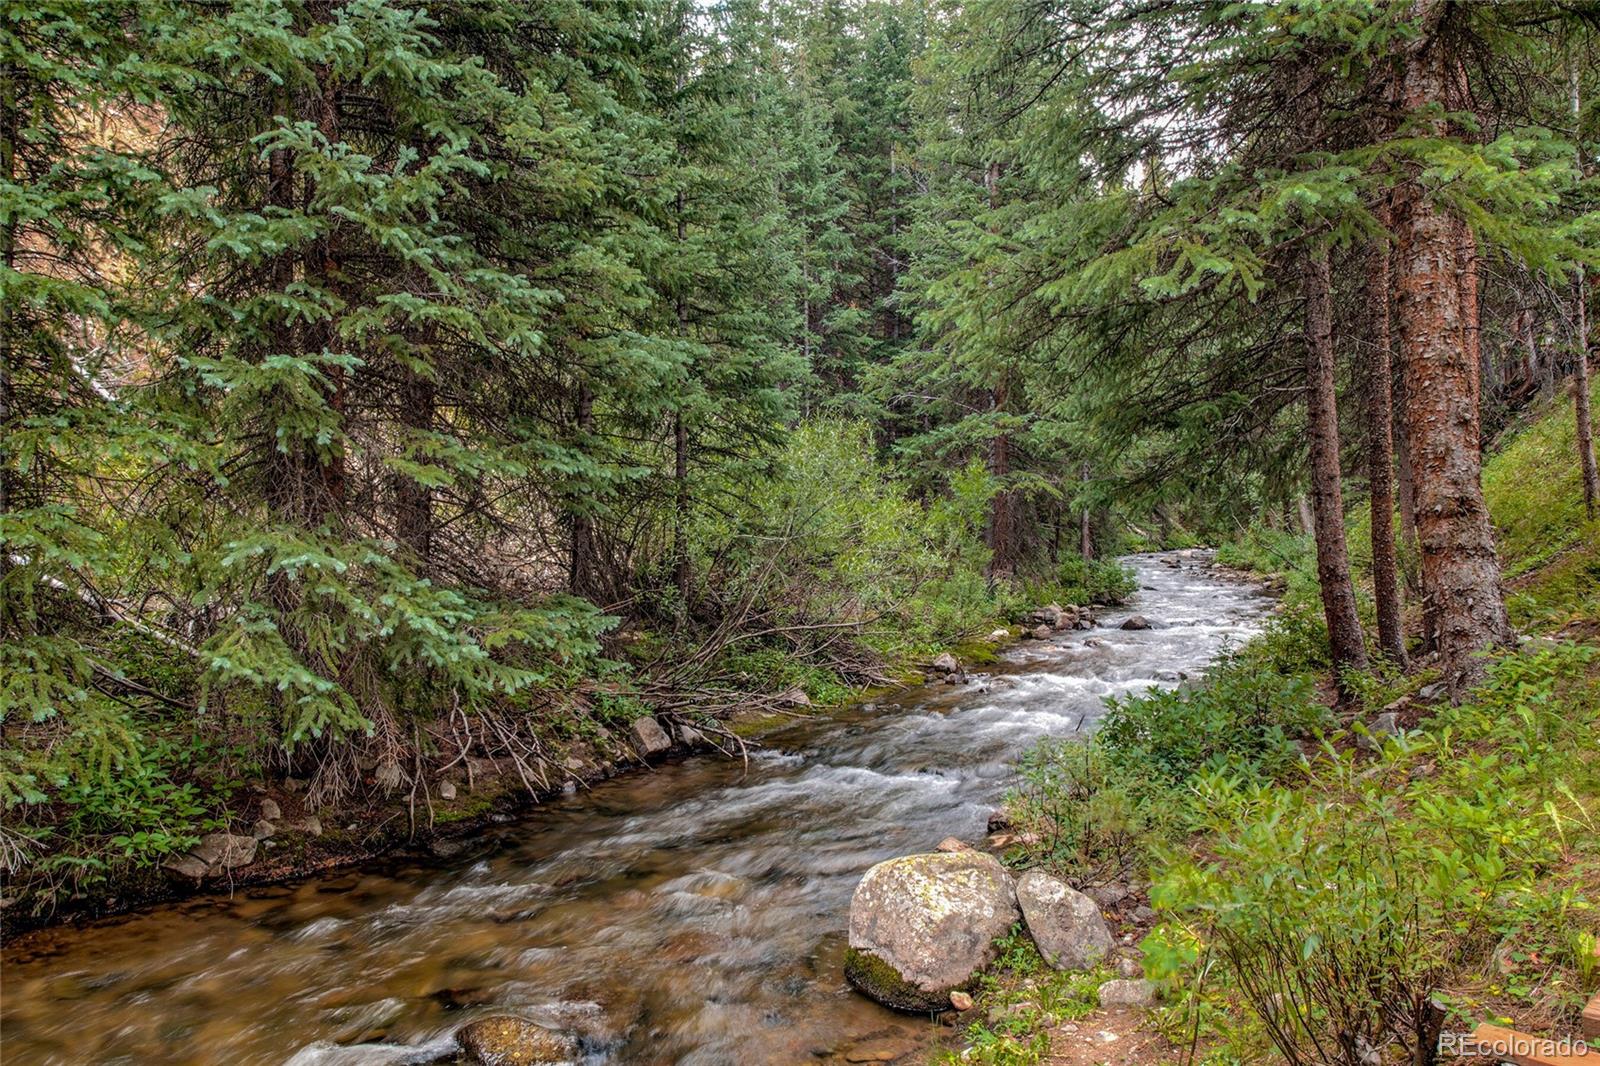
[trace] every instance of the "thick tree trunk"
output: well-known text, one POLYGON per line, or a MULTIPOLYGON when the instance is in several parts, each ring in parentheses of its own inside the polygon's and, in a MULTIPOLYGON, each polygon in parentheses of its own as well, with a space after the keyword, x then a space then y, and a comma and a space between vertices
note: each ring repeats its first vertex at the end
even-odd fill
POLYGON ((1371 317, 1368 344, 1368 466, 1370 493, 1372 569, 1379 649, 1397 668, 1406 669, 1407 663, 1401 617, 1394 534, 1394 514, 1392 424, 1389 248, 1385 241, 1374 244, 1367 280, 1369 313, 1371 317))
MULTIPOLYGON (((1434 631, 1446 679, 1455 693, 1481 676, 1484 667, 1476 654, 1511 640, 1491 526, 1482 492, 1479 446, 1479 364, 1469 347, 1458 265, 1462 251, 1456 226, 1414 178, 1398 186, 1394 200, 1395 262, 1401 341, 1404 352, 1407 435, 1414 469, 1419 543, 1425 599, 1435 619, 1434 631)), ((1406 55, 1403 104, 1413 114, 1445 104, 1446 67, 1439 36, 1430 30, 1406 55)), ((1418 4, 1425 21, 1435 21, 1447 6, 1426 0, 1418 4)), ((1442 119, 1433 119, 1434 132, 1444 134, 1442 119)))
MULTIPOLYGON (((314 480, 313 524, 318 524, 328 516, 342 513, 346 503, 348 479, 342 438, 347 404, 347 373, 342 367, 332 366, 327 369, 326 400, 339 422, 338 436, 329 445, 329 454, 319 461, 314 458, 318 468, 314 480)), ((336 300, 339 294, 340 223, 330 216, 323 236, 308 247, 304 266, 305 276, 336 300)), ((316 127, 330 146, 340 142, 339 99, 331 72, 325 68, 318 70, 319 95, 314 103, 316 127)), ((338 346, 336 310, 308 330, 307 349, 332 353, 338 346)), ((306 178, 307 208, 315 192, 314 182, 306 178)))
POLYGON ((1363 632, 1357 611, 1345 539, 1340 472, 1331 304, 1331 283, 1327 249, 1314 249, 1304 269, 1306 383, 1308 430, 1312 480, 1312 503, 1318 576, 1334 667, 1341 692, 1348 692, 1344 677, 1347 671, 1365 669, 1367 662, 1363 632))
MULTIPOLYGON (((688 431, 682 407, 674 415, 674 503, 673 526, 674 578, 679 600, 680 618, 686 619, 689 613, 692 588, 692 570, 687 539, 687 527, 689 504, 688 467, 689 450, 688 431)), ((675 296, 675 315, 680 337, 687 339, 689 326, 685 294, 681 291, 675 296)), ((676 198, 676 240, 681 246, 686 238, 685 197, 680 189, 676 198)))

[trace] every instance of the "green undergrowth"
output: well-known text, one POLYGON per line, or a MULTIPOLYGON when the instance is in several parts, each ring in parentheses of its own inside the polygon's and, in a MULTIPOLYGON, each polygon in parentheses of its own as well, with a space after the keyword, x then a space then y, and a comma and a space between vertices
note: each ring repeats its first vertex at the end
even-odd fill
POLYGON ((1050 1049, 1048 1029, 1087 1016, 1096 1009, 1098 986, 1115 976, 1102 966, 1087 972, 1057 971, 1043 960, 1025 929, 1020 924, 999 942, 1000 953, 996 961, 978 978, 973 997, 983 1013, 983 1020, 967 1024, 963 1034, 967 1048, 960 1052, 940 1050, 933 1061, 942 1064, 975 1063, 981 1066, 1034 1066, 1045 1061, 1050 1049))

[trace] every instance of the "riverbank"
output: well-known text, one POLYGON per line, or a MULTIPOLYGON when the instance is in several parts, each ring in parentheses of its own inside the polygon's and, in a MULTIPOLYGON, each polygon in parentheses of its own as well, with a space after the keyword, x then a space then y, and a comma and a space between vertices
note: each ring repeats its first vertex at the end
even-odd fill
MULTIPOLYGON (((1380 670, 1354 680, 1355 699, 1334 708, 1308 541, 1260 528, 1219 552, 1219 561, 1275 580, 1286 596, 1280 615, 1244 653, 1184 693, 1125 702, 1109 716, 1086 758, 1066 761, 1046 746, 1020 764, 1030 784, 1014 798, 1010 816, 1027 830, 1007 860, 1016 868, 1044 868, 1089 889, 1107 877, 1150 885, 1148 921, 1139 931, 1143 969, 1163 995, 1148 1015, 1106 1015, 1081 994, 1044 1010, 1037 988, 1072 980, 1022 960, 997 971, 952 1047, 952 1061, 1021 1065, 1086 1061, 1141 1066, 1153 1057, 1225 1061, 1316 1053, 1345 1033, 1360 1033, 1365 1056, 1431 1062, 1439 1031, 1465 1033, 1484 1021, 1555 1039, 1578 1034, 1579 1013, 1599 989, 1600 831, 1592 813, 1600 808, 1600 687, 1594 521, 1584 517, 1572 452, 1571 410, 1556 408, 1516 429, 1490 453, 1483 477, 1523 643, 1492 656, 1488 681, 1451 706, 1420 653, 1410 677, 1380 670), (1406 1003, 1439 1005, 1420 1015, 1406 1003), (1077 841, 1065 848, 1025 841, 1077 841)), ((1366 515, 1356 510, 1349 538, 1359 579, 1368 577, 1366 515)))
POLYGON ((938 682, 784 724, 748 762, 696 755, 557 797, 511 822, 488 824, 451 857, 401 852, 330 876, 198 898, 89 925, 42 930, 7 946, 7 1037, 29 1061, 66 1062, 116 1053, 173 1064, 227 1061, 280 1064, 304 1045, 373 1042, 419 1046, 488 1013, 510 1011, 555 1023, 583 1012, 611 1035, 599 1044, 617 1061, 653 1061, 692 1054, 749 1061, 835 1061, 892 1037, 921 1050, 935 1034, 924 1019, 893 1015, 848 990, 844 982, 845 915, 860 872, 888 856, 929 849, 948 835, 977 841, 1007 787, 1016 756, 1037 737, 1087 731, 1107 694, 1137 690, 1203 669, 1221 646, 1252 634, 1269 603, 1250 588, 1141 557, 1136 603, 1107 613, 1098 628, 1013 643, 965 685, 938 682), (1148 631, 1119 628, 1132 612, 1151 618, 1148 631), (74 980, 57 982, 67 958, 74 980))
MULTIPOLYGON (((373 787, 376 765, 362 767, 369 787, 345 803, 330 807, 311 804, 307 781, 292 776, 254 778, 232 793, 225 817, 208 819, 190 849, 175 852, 160 862, 125 863, 66 895, 49 878, 10 884, 0 910, 7 937, 63 921, 93 920, 196 896, 287 882, 406 852, 448 857, 486 827, 511 821, 558 797, 586 790, 617 775, 642 771, 703 753, 745 762, 763 739, 808 716, 835 714, 929 681, 967 684, 967 671, 993 663, 999 652, 1012 643, 1089 622, 1091 608, 1049 606, 1024 613, 1017 622, 983 619, 978 633, 935 655, 903 656, 887 668, 900 683, 858 690, 834 703, 815 703, 804 685, 761 698, 722 721, 678 713, 639 716, 621 723, 590 722, 578 737, 546 738, 542 757, 530 761, 465 754, 427 772, 425 784, 397 794, 373 787)), ((812 687, 837 692, 840 682, 830 679, 812 687)), ((1103 578, 1095 588, 1102 593, 1121 587, 1103 578)))

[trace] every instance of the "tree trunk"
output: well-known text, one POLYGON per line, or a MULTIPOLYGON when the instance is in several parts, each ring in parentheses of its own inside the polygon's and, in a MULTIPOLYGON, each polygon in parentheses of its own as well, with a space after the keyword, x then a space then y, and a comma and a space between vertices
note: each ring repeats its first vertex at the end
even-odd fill
MULTIPOLYGON (((680 618, 686 619, 689 613, 692 584, 692 572, 687 539, 687 524, 689 503, 688 482, 688 432, 681 404, 674 416, 674 506, 673 529, 674 579, 678 594, 680 618)), ((680 337, 687 339, 688 331, 687 303, 681 287, 675 298, 675 314, 680 337)), ((681 247, 686 238, 685 197, 681 188, 676 196, 676 239, 681 247)))
MULTIPOLYGON (((593 523, 589 515, 580 509, 572 512, 568 588, 573 595, 592 599, 595 588, 595 549, 593 523)), ((588 449, 588 439, 594 424, 592 392, 586 382, 579 382, 576 400, 576 423, 581 447, 588 449)))
POLYGON ((1401 619, 1394 534, 1394 513, 1392 423, 1389 249, 1386 242, 1375 242, 1367 278, 1368 308, 1371 318, 1368 342, 1368 467, 1370 490, 1372 568, 1379 650, 1399 669, 1406 670, 1407 662, 1401 619))
POLYGON ((1587 296, 1583 268, 1579 265, 1574 276, 1575 327, 1577 342, 1574 387, 1577 443, 1581 465, 1586 515, 1592 520, 1600 507, 1600 473, 1597 469, 1594 446, 1588 365, 1589 351, 1586 300, 1587 296))
MULTIPOLYGON (((1579 263, 1574 272, 1574 325, 1576 356, 1574 388, 1575 402, 1576 436, 1580 459, 1586 515, 1592 520, 1600 507, 1600 473, 1597 469, 1594 447, 1588 366, 1589 347, 1585 267, 1579 263)), ((1577 69, 1574 65, 1569 71, 1571 106, 1576 126, 1581 116, 1581 100, 1577 69)), ((1580 142, 1576 147, 1579 175, 1588 176, 1580 142)))
MULTIPOLYGON (((1455 224, 1426 194, 1419 181, 1413 178, 1396 188, 1394 206, 1399 323, 1404 356, 1407 436, 1414 468, 1419 544, 1425 600, 1435 617, 1434 629, 1444 674, 1454 693, 1481 677, 1484 667, 1476 653, 1511 640, 1491 526, 1480 483, 1478 361, 1469 348, 1458 266, 1462 253, 1455 224)), ((1429 107, 1446 106, 1446 65, 1439 36, 1430 30, 1405 54, 1403 106, 1414 115, 1429 107)), ((1417 4, 1426 22, 1436 22, 1449 5, 1423 0, 1417 4)), ((1442 118, 1430 119, 1433 134, 1445 133, 1442 118)))
MULTIPOLYGON (((395 538, 412 556, 420 573, 427 573, 431 566, 433 525, 431 488, 406 474, 395 472, 391 482, 394 511, 395 538)), ((433 381, 410 369, 402 369, 402 378, 399 389, 400 419, 405 426, 420 433, 430 432, 433 428, 436 399, 436 389, 433 381)))
MULTIPOLYGON (((1094 559, 1091 516, 1087 500, 1085 501, 1080 514, 1080 553, 1085 561, 1094 559)), ((1090 465, 1085 461, 1081 466, 1080 474, 1082 482, 1087 485, 1090 481, 1090 465)))
POLYGON ((1340 472, 1332 324, 1330 271, 1326 247, 1313 250, 1304 270, 1308 434, 1312 477, 1312 504, 1318 577, 1336 677, 1341 693, 1348 695, 1346 672, 1364 669, 1367 664, 1363 632, 1357 611, 1345 539, 1340 472))
MULTIPOLYGON (((1010 472, 1010 443, 1008 435, 1000 430, 990 440, 989 471, 998 486, 992 498, 987 540, 990 554, 989 579, 1009 578, 1014 572, 1013 518, 1011 493, 1004 487, 1010 472)), ((1001 382, 991 393, 992 410, 999 415, 1004 415, 1008 398, 1006 376, 1002 374, 1001 382)))
POLYGON ((1315 522, 1310 501, 1306 495, 1302 493, 1295 498, 1296 514, 1301 535, 1311 535, 1315 528, 1315 522))
MULTIPOLYGON (((347 475, 342 437, 347 397, 347 373, 341 366, 328 366, 325 371, 327 377, 326 398, 339 423, 338 436, 328 444, 329 454, 319 461, 314 455, 308 457, 317 465, 316 477, 312 479, 314 496, 312 525, 319 524, 329 515, 343 513, 347 494, 347 475)), ((339 290, 339 246, 340 226, 337 217, 329 217, 323 237, 307 246, 304 269, 307 281, 317 285, 336 300, 339 290)), ((340 142, 339 101, 331 71, 324 67, 318 70, 319 95, 314 102, 316 126, 330 147, 340 142)), ((338 347, 336 311, 331 311, 328 318, 318 321, 307 330, 307 349, 317 353, 331 353, 338 347)), ((308 211, 315 192, 315 183, 308 177, 304 183, 308 211)))

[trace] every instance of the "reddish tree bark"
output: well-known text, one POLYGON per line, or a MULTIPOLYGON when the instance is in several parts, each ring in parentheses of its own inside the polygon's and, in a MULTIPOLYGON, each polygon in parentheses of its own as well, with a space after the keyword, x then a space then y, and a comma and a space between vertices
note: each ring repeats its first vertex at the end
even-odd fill
MULTIPOLYGON (((1399 294, 1399 324, 1405 364, 1406 428, 1413 464, 1423 585, 1445 676, 1454 693, 1481 676, 1484 667, 1476 653, 1511 640, 1492 529, 1482 493, 1479 445, 1479 363, 1470 349, 1458 270, 1463 251, 1455 222, 1436 205, 1414 175, 1395 189, 1394 212, 1396 286, 1399 294)), ((1413 9, 1422 18, 1424 33, 1404 56, 1403 105, 1411 113, 1445 105, 1450 69, 1437 25, 1449 6, 1436 0, 1420 0, 1413 9)), ((1442 118, 1428 119, 1437 136, 1446 132, 1442 118)))
POLYGON ((1402 630, 1394 533, 1394 514, 1392 424, 1389 249, 1386 242, 1376 242, 1373 247, 1367 282, 1370 323, 1368 374, 1368 465, 1370 492, 1372 568, 1379 650, 1403 671, 1408 666, 1402 630))
POLYGON ((1306 390, 1312 485, 1312 504, 1318 577, 1334 666, 1341 693, 1347 693, 1345 673, 1366 668, 1367 662, 1363 632, 1356 605, 1345 538, 1340 471, 1331 304, 1331 282, 1327 248, 1321 246, 1312 252, 1304 269, 1306 390))

